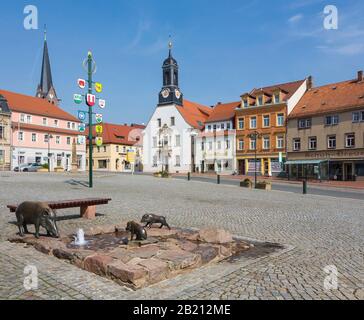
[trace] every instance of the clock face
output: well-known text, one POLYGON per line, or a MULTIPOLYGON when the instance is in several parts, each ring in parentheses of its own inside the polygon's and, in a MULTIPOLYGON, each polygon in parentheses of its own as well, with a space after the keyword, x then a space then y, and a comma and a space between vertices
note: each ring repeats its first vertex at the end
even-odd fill
POLYGON ((162 96, 164 99, 168 98, 169 94, 170 94, 170 90, 168 89, 164 89, 162 92, 162 96))
POLYGON ((177 99, 180 99, 181 95, 181 93, 177 88, 175 91, 175 95, 177 99))

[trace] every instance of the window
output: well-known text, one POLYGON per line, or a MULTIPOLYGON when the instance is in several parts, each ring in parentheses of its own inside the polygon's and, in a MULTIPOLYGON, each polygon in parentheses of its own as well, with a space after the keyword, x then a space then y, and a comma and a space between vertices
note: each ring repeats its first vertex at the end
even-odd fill
POLYGON ((214 126, 213 124, 213 131, 216 131, 217 127, 216 123, 214 126))
POLYGON ((230 130, 231 128, 231 123, 229 123, 231 122, 227 123, 227 130, 230 130))
POLYGON ((47 118, 43 118, 42 120, 42 124, 45 126, 49 125, 48 124, 48 122, 47 118))
POLYGON ((44 142, 47 143, 49 142, 49 136, 50 135, 46 134, 44 136, 44 142))
POLYGON ((61 137, 60 136, 56 136, 56 144, 60 144, 61 140, 61 137))
POLYGON ((326 116, 325 119, 325 124, 326 126, 330 126, 337 125, 339 122, 339 116, 337 115, 333 115, 335 116, 326 116))
POLYGON ((25 116, 26 115, 22 114, 20 116, 20 122, 24 123, 25 121, 25 116))
POLYGON ((270 149, 270 137, 263 137, 263 149, 266 150, 270 149))
POLYGON ((208 131, 211 131, 212 127, 211 125, 208 125, 207 128, 208 131))
POLYGON ((258 99, 258 104, 259 106, 263 105, 263 96, 259 96, 258 99))
POLYGON ((58 127, 58 120, 54 120, 54 126, 57 127, 58 127))
POLYGON ((221 150, 221 141, 218 141, 217 144, 217 149, 220 150, 221 150))
POLYGON ((119 146, 116 146, 116 152, 119 153, 119 146))
POLYGON ((274 101, 277 105, 280 101, 280 95, 281 94, 277 93, 275 94, 274 95, 274 101))
POLYGON ((277 115, 277 126, 284 126, 284 115, 285 114, 281 113, 277 115))
POLYGON ((328 143, 328 149, 336 149, 336 135, 331 135, 330 136, 329 135, 327 139, 328 143))
POLYGON ((223 122, 221 125, 221 129, 224 130, 225 130, 225 124, 223 122))
POLYGON ((23 141, 24 139, 24 133, 20 131, 19 133, 18 131, 18 141, 23 141))
POLYGON ((345 137, 345 147, 348 148, 354 148, 355 146, 355 134, 353 133, 349 133, 351 134, 346 134, 345 137))
POLYGON ((250 150, 256 150, 256 139, 252 138, 254 139, 251 138, 250 141, 250 150))
POLYGON ((239 150, 244 150, 244 140, 243 139, 239 139, 239 147, 238 145, 239 150))
POLYGON ((156 148, 157 148, 157 137, 153 137, 153 147, 156 148))
POLYGON ((26 120, 27 118, 27 123, 31 123, 31 116, 29 115, 27 115, 26 120))
POLYGON ((255 129, 257 126, 257 120, 255 116, 253 117, 251 117, 250 120, 250 127, 251 129, 255 129))
POLYGON ((263 126, 265 127, 269 127, 270 125, 270 117, 269 115, 265 115, 264 117, 263 115, 263 126))
POLYGON ((175 126, 175 117, 171 117, 170 122, 171 120, 171 126, 175 126))
POLYGON ((244 122, 244 118, 239 118, 238 128, 241 130, 244 129, 245 123, 244 122))
POLYGON ((244 99, 243 102, 244 107, 247 108, 249 106, 248 101, 248 99, 244 99))
POLYGON ((283 149, 284 147, 284 136, 277 136, 277 149, 283 149))
POLYGON ((178 155, 176 155, 175 159, 176 163, 176 165, 174 166, 179 167, 181 166, 180 160, 180 156, 178 155))
POLYGON ((208 145, 208 149, 211 150, 212 150, 212 145, 213 147, 211 140, 208 145))
POLYGON ((97 149, 97 153, 100 153, 100 147, 98 145, 97 149))
POLYGON ((311 150, 316 150, 317 148, 317 137, 310 137, 308 143, 308 149, 311 150))
POLYGON ((107 160, 98 160, 98 168, 101 169, 107 169, 107 160))
POLYGON ((155 154, 155 156, 153 156, 153 167, 157 167, 158 165, 158 158, 155 154))
POLYGON ((37 141, 37 137, 36 133, 32 133, 32 142, 36 142, 37 141))
POLYGON ((201 151, 204 151, 205 149, 205 142, 202 142, 201 145, 201 151))
POLYGON ((107 151, 106 146, 103 146, 103 152, 106 152, 107 151))
POLYGON ((300 138, 296 138, 294 139, 293 140, 293 151, 300 151, 301 147, 301 142, 300 138))
POLYGON ((364 111, 361 111, 361 117, 360 121, 363 121, 364 123, 364 111))
POLYGON ((69 122, 67 122, 67 128, 70 129, 71 129, 71 123, 69 122))
POLYGON ((2 125, 0 125, 0 139, 5 139, 5 127, 2 125))
POLYGON ((355 123, 360 121, 360 112, 353 112, 352 117, 352 121, 355 123))
POLYGON ((157 119, 158 125, 158 127, 162 127, 162 124, 161 119, 157 119))
POLYGON ((70 145, 71 143, 71 137, 67 137, 67 145, 70 145))
POLYGON ((227 150, 229 150, 231 145, 230 140, 225 140, 225 145, 227 150))
POLYGON ((300 129, 304 129, 311 128, 311 119, 301 119, 299 120, 298 121, 298 128, 300 129))
POLYGON ((181 139, 180 135, 176 135, 175 140, 176 138, 176 147, 180 147, 181 145, 181 141, 180 137, 181 139))
POLYGON ((72 123, 72 130, 75 130, 76 126, 75 123, 72 123))

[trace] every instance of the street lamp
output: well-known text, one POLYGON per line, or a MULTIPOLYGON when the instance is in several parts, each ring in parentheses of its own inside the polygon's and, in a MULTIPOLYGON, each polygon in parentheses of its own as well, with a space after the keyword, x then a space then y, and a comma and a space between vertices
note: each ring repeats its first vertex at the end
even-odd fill
POLYGON ((53 137, 49 132, 48 134, 48 172, 50 172, 50 155, 51 157, 50 150, 50 140, 54 138, 53 137))
POLYGON ((257 140, 261 138, 262 138, 262 134, 256 131, 255 131, 247 136, 251 139, 254 139, 255 143, 255 175, 255 183, 254 185, 256 189, 257 183, 257 140))

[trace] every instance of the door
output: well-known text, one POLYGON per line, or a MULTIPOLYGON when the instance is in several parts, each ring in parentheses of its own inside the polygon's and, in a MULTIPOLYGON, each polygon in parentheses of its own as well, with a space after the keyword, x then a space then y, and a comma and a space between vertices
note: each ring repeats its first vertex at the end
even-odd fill
POLYGON ((264 175, 267 176, 269 175, 269 163, 268 159, 264 159, 264 175))
POLYGON ((353 181, 354 176, 353 175, 353 163, 344 163, 344 180, 351 181, 353 181))
POLYGON ((245 164, 245 160, 240 160, 238 161, 239 175, 245 175, 246 171, 245 164))

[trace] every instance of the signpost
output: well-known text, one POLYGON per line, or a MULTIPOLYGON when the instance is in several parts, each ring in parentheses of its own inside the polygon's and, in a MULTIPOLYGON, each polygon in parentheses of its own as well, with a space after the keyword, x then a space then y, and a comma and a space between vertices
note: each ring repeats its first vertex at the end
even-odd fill
MULTIPOLYGON (((84 111, 78 111, 78 117, 80 121, 85 121, 88 113, 89 118, 88 123, 88 127, 89 131, 88 135, 89 147, 89 188, 93 188, 93 137, 93 115, 95 114, 92 109, 96 104, 96 100, 99 100, 99 107, 104 109, 106 105, 106 101, 98 98, 93 94, 93 85, 96 92, 101 93, 103 89, 102 83, 94 83, 92 79, 93 76, 96 72, 96 64, 93 58, 91 50, 88 53, 87 59, 84 60, 83 65, 88 75, 87 81, 81 78, 77 80, 78 87, 82 89, 88 87, 86 95, 76 94, 74 96, 74 102, 77 104, 81 104, 84 97, 87 107, 88 105, 88 112, 84 111)), ((96 114, 96 122, 98 125, 96 128, 97 137, 95 137, 95 142, 98 147, 102 146, 104 140, 98 135, 102 135, 103 129, 102 125, 103 118, 101 114, 96 114)), ((83 134, 86 130, 86 124, 82 122, 79 126, 79 132, 83 134)), ((78 137, 78 143, 83 142, 82 138, 78 137)))

